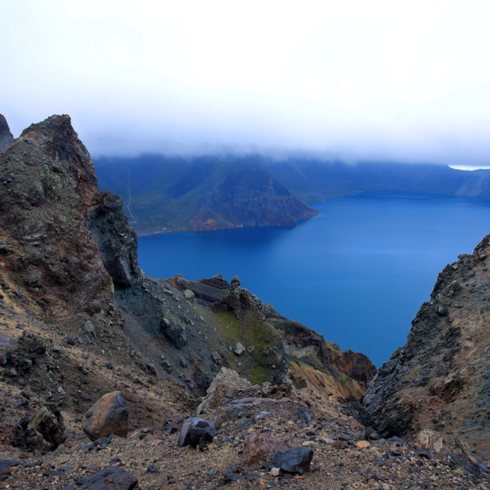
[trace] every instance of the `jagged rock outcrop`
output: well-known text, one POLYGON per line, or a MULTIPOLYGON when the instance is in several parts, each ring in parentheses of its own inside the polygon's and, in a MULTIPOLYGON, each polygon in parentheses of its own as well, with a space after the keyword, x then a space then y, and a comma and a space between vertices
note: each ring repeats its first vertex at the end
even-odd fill
POLYGON ((490 251, 490 236, 486 236, 471 254, 460 255, 458 261, 446 266, 439 275, 429 301, 423 304, 412 322, 412 326, 405 345, 394 352, 390 359, 382 365, 377 376, 372 382, 364 399, 364 405, 381 435, 403 435, 423 429, 429 429, 460 434, 463 439, 470 441, 481 449, 489 448, 490 386, 490 348, 489 327, 490 273, 487 267, 487 257, 490 251))
POLYGON ((41 123, 32 125, 24 131, 21 136, 0 154, 0 251, 2 255, 1 280, 17 290, 20 296, 25 292, 30 292, 22 301, 35 303, 43 312, 44 319, 52 320, 66 318, 79 311, 99 308, 112 298, 112 281, 102 262, 97 244, 87 228, 88 203, 98 191, 95 171, 89 155, 73 129, 68 116, 54 116, 41 123))
POLYGON ((376 369, 367 356, 349 350, 342 352, 337 345, 326 341, 322 335, 297 322, 276 316, 267 319, 281 334, 284 343, 287 359, 290 365, 290 374, 297 387, 312 386, 325 392, 339 401, 358 400, 364 396, 368 383, 376 374, 376 369))
POLYGON ((228 293, 229 283, 223 279, 222 275, 216 275, 209 279, 205 279, 194 281, 185 280, 180 274, 174 276, 171 278, 166 280, 167 283, 182 291, 189 290, 193 292, 201 304, 208 305, 208 304, 220 301, 222 297, 228 293))
POLYGON ((11 132, 7 122, 5 118, 1 113, 0 115, 0 151, 1 151, 8 146, 14 141, 14 138, 11 132))
POLYGON ((18 290, 19 297, 28 292, 23 301, 32 302, 43 312, 41 316, 48 320, 66 319, 79 312, 93 313, 107 307, 113 298, 113 280, 118 285, 126 286, 139 276, 136 253, 137 241, 134 233, 127 224, 127 220, 121 209, 121 198, 98 191, 95 169, 89 153, 72 127, 70 117, 64 115, 51 117, 24 130, 21 136, 0 153, 0 253, 2 257, 1 280, 18 290))

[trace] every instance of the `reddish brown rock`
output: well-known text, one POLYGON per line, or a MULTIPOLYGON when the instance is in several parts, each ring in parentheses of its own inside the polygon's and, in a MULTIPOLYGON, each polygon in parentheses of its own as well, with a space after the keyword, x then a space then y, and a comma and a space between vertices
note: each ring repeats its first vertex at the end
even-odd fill
POLYGON ((98 400, 85 415, 82 420, 82 428, 90 439, 94 440, 114 434, 122 437, 126 437, 128 432, 128 424, 129 408, 125 402, 120 392, 116 391, 105 395, 98 400))

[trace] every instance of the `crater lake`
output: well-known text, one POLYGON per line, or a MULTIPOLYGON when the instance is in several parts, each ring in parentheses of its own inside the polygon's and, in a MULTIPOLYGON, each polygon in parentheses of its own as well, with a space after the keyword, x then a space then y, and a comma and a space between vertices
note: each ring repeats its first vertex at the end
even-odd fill
POLYGON ((322 214, 295 227, 260 227, 208 232, 165 233, 139 237, 138 255, 141 268, 151 277, 168 278, 178 273, 190 280, 198 280, 220 274, 229 282, 236 274, 240 279, 242 286, 258 296, 264 302, 272 304, 281 315, 295 320, 324 335, 326 340, 339 344, 342 350, 349 349, 367 354, 378 367, 387 360, 395 349, 404 344, 413 319, 424 301, 428 301, 439 272, 449 263, 456 261, 459 254, 471 253, 483 237, 489 233, 490 202, 476 199, 416 194, 366 193, 312 204, 322 214))

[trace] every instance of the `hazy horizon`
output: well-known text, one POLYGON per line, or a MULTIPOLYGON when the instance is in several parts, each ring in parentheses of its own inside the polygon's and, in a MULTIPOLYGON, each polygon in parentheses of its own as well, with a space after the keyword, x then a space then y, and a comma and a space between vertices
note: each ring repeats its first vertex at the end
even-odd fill
POLYGON ((120 0, 74 2, 26 0, 4 4, 0 21, 0 42, 3 47, 0 113, 5 115, 15 137, 26 127, 53 114, 70 114, 76 131, 93 156, 135 156, 142 153, 177 154, 211 154, 224 151, 273 154, 303 153, 352 162, 362 160, 437 163, 459 166, 490 166, 490 67, 484 62, 490 38, 486 23, 490 10, 488 2, 441 1, 400 3, 387 1, 306 2, 252 1, 242 5, 218 0, 170 2, 120 0))

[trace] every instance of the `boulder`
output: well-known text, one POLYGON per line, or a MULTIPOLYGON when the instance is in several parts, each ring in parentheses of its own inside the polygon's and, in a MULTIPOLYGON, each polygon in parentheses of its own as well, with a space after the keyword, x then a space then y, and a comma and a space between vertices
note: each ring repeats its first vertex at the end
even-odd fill
POLYGON ((215 424, 211 421, 210 421, 196 417, 186 419, 181 430, 178 441, 178 446, 181 447, 189 445, 194 447, 201 443, 210 442, 216 434, 215 424))
POLYGON ((85 490, 132 490, 137 486, 138 482, 137 478, 122 468, 113 466, 110 466, 90 476, 79 479, 74 483, 64 488, 64 490, 75 490, 81 488, 85 490))
POLYGON ((234 370, 222 367, 220 371, 208 388, 206 396, 203 399, 197 410, 197 415, 204 413, 208 413, 220 405, 220 401, 227 396, 227 393, 231 391, 238 391, 247 389, 251 387, 251 383, 242 377, 234 370))
POLYGON ((195 293, 192 291, 188 289, 187 288, 184 292, 184 295, 185 299, 189 300, 194 298, 195 297, 195 293))
POLYGON ((82 420, 82 429, 92 441, 114 434, 122 437, 126 437, 128 432, 128 424, 129 408, 126 403, 120 392, 112 392, 101 397, 90 409, 85 415, 82 420))
POLYGON ((304 472, 309 470, 310 464, 314 454, 314 450, 310 448, 299 447, 291 449, 279 451, 274 455, 269 464, 269 469, 278 468, 286 473, 297 474, 303 475, 304 472))
POLYGON ((188 340, 187 336, 187 332, 185 326, 174 323, 171 323, 167 318, 162 318, 160 324, 160 328, 163 333, 171 342, 176 348, 181 349, 187 344, 188 340))

